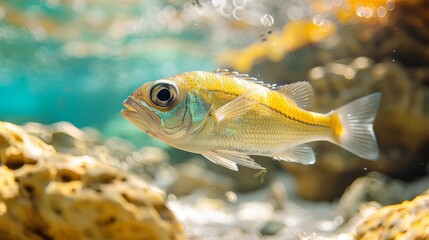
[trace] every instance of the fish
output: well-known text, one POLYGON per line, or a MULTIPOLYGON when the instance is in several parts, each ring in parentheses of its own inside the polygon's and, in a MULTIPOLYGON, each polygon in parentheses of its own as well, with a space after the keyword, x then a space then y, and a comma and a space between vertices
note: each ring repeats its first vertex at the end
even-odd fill
POLYGON ((125 108, 121 110, 122 116, 149 135, 176 148, 193 153, 200 154, 212 162, 238 172, 238 165, 254 169, 266 170, 249 156, 257 155, 270 157, 275 160, 300 163, 306 165, 316 163, 315 151, 306 143, 317 141, 327 141, 337 145, 364 159, 375 160, 380 156, 373 125, 379 106, 382 94, 378 92, 362 97, 327 113, 318 113, 309 110, 314 100, 314 92, 309 82, 301 81, 280 86, 266 83, 248 75, 225 69, 218 69, 212 72, 200 71, 192 71, 145 83, 134 91, 123 103, 125 108))

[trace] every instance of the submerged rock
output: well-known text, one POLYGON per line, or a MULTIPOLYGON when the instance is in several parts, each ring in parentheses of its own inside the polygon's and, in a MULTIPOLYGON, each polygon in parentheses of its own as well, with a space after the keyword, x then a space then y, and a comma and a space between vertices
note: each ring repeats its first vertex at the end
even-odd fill
POLYGON ((164 195, 157 189, 141 179, 135 176, 106 165, 89 155, 83 155, 79 156, 58 152, 52 147, 33 135, 27 133, 21 127, 5 122, 0 122, 0 235, 2 239, 185 239, 183 227, 176 219, 165 203, 164 195))
POLYGON ((263 227, 260 231, 261 235, 263 236, 267 236, 276 235, 281 229, 285 227, 285 225, 283 222, 279 221, 268 221, 263 227))
POLYGON ((132 143, 124 139, 113 137, 105 140, 100 132, 93 128, 88 128, 80 129, 68 122, 60 122, 49 125, 45 125, 38 123, 31 122, 23 125, 23 129, 29 133, 35 135, 54 148, 57 152, 61 153, 70 154, 74 156, 90 156, 108 165, 113 166, 140 176, 147 180, 155 180, 160 169, 171 169, 171 166, 168 164, 169 156, 165 150, 155 147, 142 147, 138 149, 134 147, 132 143))
POLYGON ((403 201, 413 199, 429 187, 429 178, 422 178, 417 181, 410 183, 399 181, 377 172, 372 172, 367 175, 357 179, 351 184, 338 202, 337 215, 342 217, 346 221, 351 217, 356 214, 363 205, 369 202, 375 202, 383 206, 400 203, 403 201))
POLYGON ((356 239, 364 240, 377 239, 395 239, 399 240, 418 239, 429 239, 429 195, 421 195, 410 201, 406 201, 400 204, 383 207, 367 217, 364 221, 357 226, 356 235, 356 239))

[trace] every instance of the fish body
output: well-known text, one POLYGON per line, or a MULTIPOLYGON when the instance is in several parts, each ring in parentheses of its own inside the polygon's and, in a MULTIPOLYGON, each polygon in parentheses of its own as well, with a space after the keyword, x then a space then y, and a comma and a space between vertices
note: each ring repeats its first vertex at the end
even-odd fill
POLYGON ((225 70, 218 70, 214 72, 195 71, 179 74, 168 78, 146 83, 132 93, 124 103, 126 109, 122 110, 122 115, 148 134, 177 148, 187 151, 201 154, 213 162, 233 170, 238 170, 237 164, 256 169, 264 169, 248 155, 268 156, 275 159, 308 164, 315 163, 315 153, 306 143, 316 141, 328 141, 338 145, 365 159, 377 159, 379 154, 372 126, 379 104, 381 93, 375 93, 359 99, 326 114, 318 113, 306 110, 314 100, 312 87, 306 82, 299 82, 282 86, 274 86, 263 83, 247 75, 225 70))

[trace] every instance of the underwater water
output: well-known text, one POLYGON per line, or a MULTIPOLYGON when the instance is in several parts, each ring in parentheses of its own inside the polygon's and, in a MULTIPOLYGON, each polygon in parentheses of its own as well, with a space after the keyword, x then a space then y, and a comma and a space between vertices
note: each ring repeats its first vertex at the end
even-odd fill
MULTIPOLYGON (((46 180, 33 181, 31 175, 40 172, 33 160, 57 169, 48 182, 57 187, 66 200, 51 200, 61 208, 52 215, 38 216, 52 227, 36 226, 35 236, 48 236, 56 240, 64 229, 56 230, 54 214, 63 215, 72 230, 83 234, 81 239, 98 239, 128 228, 121 225, 128 213, 104 211, 89 215, 89 225, 97 226, 96 230, 74 229, 73 215, 68 215, 68 200, 96 202, 88 189, 101 195, 100 201, 118 201, 121 209, 138 209, 133 212, 138 226, 140 211, 149 205, 140 202, 154 201, 154 216, 149 229, 155 229, 148 239, 166 239, 170 236, 192 239, 377 239, 395 236, 399 239, 429 239, 429 167, 429 4, 423 0, 410 1, 392 0, 262 0, 124 0, 116 1, 94 0, 42 0, 38 1, 4 0, 0 2, 0 121, 20 125, 16 128, 0 123, 0 167, 7 184, 0 191, 0 225, 20 226, 7 217, 17 205, 3 203, 3 199, 35 199, 25 183, 35 181, 34 190, 44 185, 46 180), (227 68, 265 82, 280 85, 307 80, 316 94, 311 111, 326 113, 352 100, 377 92, 382 92, 381 105, 373 125, 381 157, 374 161, 364 160, 329 143, 315 143, 311 145, 316 154, 316 164, 308 165, 278 161, 262 157, 254 158, 268 171, 264 177, 255 177, 257 171, 241 167, 238 172, 228 170, 201 157, 177 150, 147 135, 121 116, 124 100, 143 83, 190 71, 211 71, 227 68), (140 181, 156 186, 164 194, 134 195, 132 189, 141 187, 140 181), (31 142, 26 134, 33 134, 47 144, 20 143, 14 135, 31 142), (91 166, 98 166, 98 161, 116 170, 91 171, 91 166), (413 200, 394 207, 392 213, 382 207, 413 200), (128 174, 138 176, 138 180, 127 181, 128 174), (407 233, 404 229, 411 222, 415 224, 407 233), (50 163, 44 159, 57 159, 61 163, 50 163), (19 190, 7 192, 14 183, 19 190), (90 216, 102 216, 108 219, 95 218, 93 223, 90 216), (111 171, 123 170, 112 177, 111 171), (51 148, 60 154, 51 156, 51 148), (9 183, 16 176, 22 180, 9 183), (82 161, 90 168, 81 167, 82 161)), ((56 187, 35 191, 41 199, 56 199, 56 187)), ((7 227, 0 227, 0 239, 22 239, 17 235, 8 235, 7 227)))
POLYGON ((191 26, 182 26, 191 19, 180 19, 179 26, 170 26, 169 20, 180 14, 175 8, 159 1, 138 1, 126 3, 83 2, 37 1, 5 1, 0 4, 0 62, 0 95, 2 99, 0 109, 2 120, 20 123, 31 121, 46 123, 52 123, 60 121, 68 121, 79 127, 90 126, 102 129, 111 120, 119 117, 122 102, 131 91, 145 82, 183 71, 195 69, 213 69, 212 53, 201 42, 204 32, 200 32, 191 26), (163 23, 156 19, 164 18, 163 23))

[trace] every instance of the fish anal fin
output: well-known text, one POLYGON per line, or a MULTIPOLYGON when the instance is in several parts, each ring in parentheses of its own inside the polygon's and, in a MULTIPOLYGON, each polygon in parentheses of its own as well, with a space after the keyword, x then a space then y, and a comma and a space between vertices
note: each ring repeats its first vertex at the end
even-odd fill
POLYGON ((314 92, 311 86, 308 82, 304 82, 300 81, 302 82, 298 82, 285 85, 277 88, 276 90, 291 100, 299 107, 305 109, 307 109, 313 105, 314 97, 314 92))
POLYGON ((292 148, 288 149, 283 152, 276 154, 275 154, 271 157, 276 160, 281 160, 291 162, 295 162, 300 163, 305 165, 314 164, 316 160, 314 151, 311 147, 304 145, 300 145, 292 148))
POLYGON ((229 119, 235 119, 243 115, 253 108, 253 106, 257 104, 257 101, 251 98, 258 92, 254 91, 249 91, 239 96, 210 113, 210 116, 212 116, 216 123, 220 123, 222 121, 229 119))

